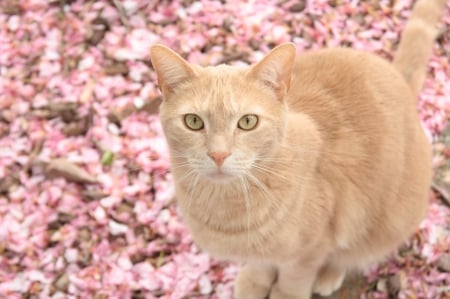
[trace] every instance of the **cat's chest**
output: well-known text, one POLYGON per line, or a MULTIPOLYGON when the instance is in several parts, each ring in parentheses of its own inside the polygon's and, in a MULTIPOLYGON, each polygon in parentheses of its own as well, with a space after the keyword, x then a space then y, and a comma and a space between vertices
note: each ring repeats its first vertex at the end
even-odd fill
POLYGON ((266 259, 276 258, 280 255, 280 251, 287 251, 282 254, 287 255, 293 246, 288 245, 299 242, 292 233, 296 228, 286 220, 294 207, 290 203, 287 197, 292 197, 292 193, 281 190, 267 184, 260 188, 272 188, 265 190, 257 190, 259 186, 254 186, 254 190, 250 188, 251 195, 244 192, 236 194, 236 199, 216 194, 216 198, 204 198, 203 204, 194 201, 188 204, 188 196, 182 193, 178 199, 183 218, 190 230, 196 244, 217 258, 230 259, 240 261, 247 261, 251 259, 266 259))
POLYGON ((244 262, 251 260, 275 258, 281 247, 282 243, 278 235, 276 235, 275 225, 267 224, 263 227, 259 227, 246 230, 233 231, 215 228, 207 225, 198 219, 187 216, 185 220, 191 232, 194 242, 201 248, 215 257, 220 259, 244 262))

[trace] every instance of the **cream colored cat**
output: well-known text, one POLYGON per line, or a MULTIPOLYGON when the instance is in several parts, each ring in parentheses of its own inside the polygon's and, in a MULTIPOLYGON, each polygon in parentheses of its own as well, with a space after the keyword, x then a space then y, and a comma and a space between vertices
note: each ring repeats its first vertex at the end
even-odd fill
POLYGON ((196 243, 215 257, 245 263, 236 281, 235 297, 239 299, 308 299, 315 292, 326 296, 340 287, 346 272, 380 260, 411 235, 426 213, 431 173, 431 159, 430 146, 421 127, 416 109, 416 97, 423 83, 424 71, 436 32, 434 26, 445 4, 443 0, 419 0, 407 26, 393 65, 372 55, 348 49, 330 49, 301 54, 298 58, 293 44, 284 44, 271 51, 261 62, 249 67, 218 66, 204 67, 189 64, 168 48, 158 45, 152 47, 151 57, 165 99, 160 108, 160 116, 170 149, 178 205, 196 243))

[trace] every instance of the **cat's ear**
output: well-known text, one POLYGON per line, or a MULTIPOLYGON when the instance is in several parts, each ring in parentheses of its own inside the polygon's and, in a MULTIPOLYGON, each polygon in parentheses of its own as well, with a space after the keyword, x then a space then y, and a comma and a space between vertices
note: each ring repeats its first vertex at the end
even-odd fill
POLYGON ((275 48, 264 57, 262 61, 253 66, 249 72, 249 76, 258 80, 269 87, 274 89, 277 95, 282 98, 288 90, 290 86, 292 71, 296 55, 296 49, 294 43, 285 43, 275 48))
POLYGON ((160 88, 163 94, 166 98, 171 94, 178 85, 191 79, 196 76, 196 74, 192 66, 179 55, 166 46, 160 45, 159 44, 151 47, 150 56, 152 64, 157 74, 158 82, 160 88))

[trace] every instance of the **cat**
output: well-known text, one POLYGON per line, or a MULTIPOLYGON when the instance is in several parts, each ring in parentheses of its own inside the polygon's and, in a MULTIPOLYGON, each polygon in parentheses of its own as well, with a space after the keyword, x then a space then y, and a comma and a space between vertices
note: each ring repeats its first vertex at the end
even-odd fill
POLYGON ((341 48, 312 51, 297 56, 293 43, 282 44, 272 50, 258 63, 248 66, 219 65, 206 67, 190 64, 173 51, 162 45, 153 45, 150 56, 164 98, 160 108, 160 120, 169 146, 177 203, 196 244, 216 258, 244 263, 235 281, 235 298, 240 299, 308 299, 315 293, 326 296, 339 289, 347 272, 381 260, 412 234, 426 214, 432 169, 430 144, 421 126, 416 108, 416 98, 424 82, 426 66, 437 31, 435 27, 446 1, 440 0, 419 0, 405 29, 392 64, 372 54, 341 48))

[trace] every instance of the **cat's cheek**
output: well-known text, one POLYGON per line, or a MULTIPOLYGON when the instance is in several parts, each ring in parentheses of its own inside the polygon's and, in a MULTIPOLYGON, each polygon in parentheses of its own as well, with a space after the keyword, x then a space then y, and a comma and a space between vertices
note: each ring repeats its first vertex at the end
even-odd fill
POLYGON ((260 132, 261 133, 251 139, 247 140, 247 146, 250 152, 251 151, 258 154, 258 156, 266 156, 274 153, 282 141, 278 132, 277 128, 273 127, 268 127, 266 128, 261 128, 260 132))
POLYGON ((203 131, 192 131, 188 129, 181 125, 171 124, 170 123, 165 126, 163 125, 164 134, 170 147, 178 151, 194 150, 198 151, 199 146, 204 146, 206 140, 205 135, 203 131))

